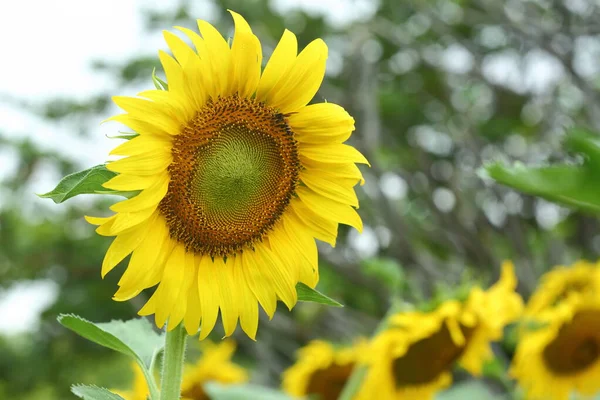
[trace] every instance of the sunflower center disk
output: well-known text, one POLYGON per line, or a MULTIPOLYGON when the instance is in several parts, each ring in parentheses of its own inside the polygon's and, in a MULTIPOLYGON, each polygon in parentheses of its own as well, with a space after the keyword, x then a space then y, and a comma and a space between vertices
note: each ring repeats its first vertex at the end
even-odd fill
MULTIPOLYGON (((401 388, 409 386, 425 385, 434 382, 443 372, 448 371, 464 352, 466 345, 458 346, 453 340, 446 323, 443 323, 439 331, 430 336, 412 344, 404 355, 394 360, 392 364, 392 372, 395 379, 397 388, 401 388)), ((466 342, 470 339, 475 328, 459 325, 466 342)))
POLYGON ((252 246, 266 234, 278 220, 291 200, 297 183, 300 163, 298 157, 296 143, 284 117, 273 109, 253 100, 233 96, 214 100, 206 105, 190 122, 174 140, 172 149, 173 161, 169 168, 171 180, 167 194, 160 205, 160 210, 167 220, 171 237, 185 244, 187 250, 200 254, 227 257, 252 246))
POLYGON ((581 311, 574 316, 571 322, 563 326, 558 333, 556 338, 546 346, 543 352, 543 356, 545 363, 549 369, 560 375, 568 375, 575 374, 587 368, 596 362, 600 361, 600 311, 594 310, 589 310, 585 311, 581 311))
POLYGON ((328 367, 315 371, 308 382, 306 392, 309 395, 318 395, 321 400, 337 400, 341 393, 351 374, 354 367, 353 363, 342 365, 336 364, 334 363, 328 367))

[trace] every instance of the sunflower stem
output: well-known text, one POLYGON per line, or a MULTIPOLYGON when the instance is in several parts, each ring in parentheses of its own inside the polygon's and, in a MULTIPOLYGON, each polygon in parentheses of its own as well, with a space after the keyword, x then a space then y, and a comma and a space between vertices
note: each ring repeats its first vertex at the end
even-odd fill
POLYGON ((183 368, 184 364, 187 334, 184 328, 183 324, 179 324, 176 328, 166 334, 165 349, 163 359, 163 366, 161 382, 160 400, 176 400, 180 399, 183 368))
MULTIPOLYGON (((357 365, 353 370, 340 395, 339 400, 352 400, 358 393, 362 385, 362 383, 368 372, 368 366, 364 365, 357 365)), ((391 305, 386 314, 377 326, 372 336, 372 338, 376 336, 388 327, 388 318, 403 308, 403 303, 393 300, 391 305)))

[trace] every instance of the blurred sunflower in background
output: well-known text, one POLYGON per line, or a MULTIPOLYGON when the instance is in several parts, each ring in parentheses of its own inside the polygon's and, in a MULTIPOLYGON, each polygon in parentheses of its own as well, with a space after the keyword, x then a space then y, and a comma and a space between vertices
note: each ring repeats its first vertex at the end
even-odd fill
POLYGON ((517 380, 526 393, 528 399, 541 400, 569 400, 573 391, 587 397, 600 392, 600 297, 587 294, 572 293, 555 307, 543 310, 534 318, 535 324, 528 324, 522 330, 510 373, 517 380))
POLYGON ((529 299, 524 313, 529 316, 534 316, 545 309, 556 305, 566 298, 572 293, 585 293, 589 292, 593 294, 600 295, 600 269, 597 263, 592 263, 584 260, 580 260, 569 266, 557 266, 552 271, 548 272, 541 277, 540 283, 537 289, 529 299))
POLYGON ((195 364, 190 364, 185 367, 181 390, 182 400, 209 400, 209 397, 204 390, 204 384, 208 382, 217 382, 221 384, 233 384, 246 382, 248 379, 248 375, 245 369, 234 363, 231 360, 236 348, 235 342, 228 340, 215 344, 208 342, 202 344, 202 355, 195 364))
POLYGON ((155 292, 139 313, 143 315, 154 314, 157 326, 162 327, 168 319, 168 331, 183 321, 188 334, 196 334, 201 323, 200 339, 204 339, 214 328, 220 310, 226 337, 234 332, 238 322, 249 337, 255 338, 258 322, 258 302, 271 318, 280 299, 291 309, 297 301, 296 283, 301 282, 314 288, 319 278, 315 238, 335 246, 338 222, 363 230, 354 185, 364 180, 356 164, 368 162, 354 147, 343 144, 354 129, 354 120, 342 107, 328 102, 308 105, 323 80, 328 49, 320 38, 310 43, 298 54, 296 35, 286 30, 263 71, 261 44, 241 15, 231 12, 235 23, 235 33, 231 46, 211 24, 198 20, 201 36, 191 30, 178 27, 194 44, 195 51, 176 35, 165 31, 164 36, 174 58, 164 52, 159 53, 168 83, 166 90, 151 90, 139 93, 139 97, 115 97, 113 101, 127 113, 111 118, 130 127, 138 135, 114 149, 111 154, 122 158, 108 163, 107 168, 119 174, 103 185, 107 188, 122 191, 139 191, 138 195, 109 207, 115 214, 106 218, 87 217, 88 222, 99 225, 96 231, 101 235, 116 237, 107 251, 102 267, 103 277, 131 253, 129 264, 121 279, 114 300, 125 301, 158 284, 155 292))
POLYGON ((360 357, 365 355, 366 343, 362 340, 358 341, 354 346, 336 349, 331 343, 319 340, 314 340, 298 351, 298 359, 296 363, 284 372, 282 385, 285 392, 294 396, 317 396, 321 400, 334 400, 338 399, 354 368, 359 362, 360 357))
MULTIPOLYGON (((182 400, 211 400, 204 390, 204 384, 211 382, 216 382, 222 384, 234 384, 246 382, 248 379, 248 375, 245 369, 231 361, 236 348, 235 342, 228 340, 215 344, 208 342, 203 342, 201 347, 202 351, 201 357, 193 364, 186 364, 184 368, 184 374, 181 390, 182 400)), ((118 394, 126 400, 145 400, 149 397, 149 392, 145 378, 139 366, 133 362, 132 367, 134 374, 132 389, 128 391, 111 390, 115 393, 118 394)))
POLYGON ((373 339, 367 358, 368 371, 358 398, 369 399, 376 395, 379 400, 404 399, 424 400, 432 399, 435 394, 451 384, 453 367, 458 364, 474 375, 480 375, 483 364, 493 356, 489 343, 502 338, 504 326, 515 321, 520 317, 523 307, 522 299, 515 291, 517 283, 512 263, 506 261, 503 265, 501 279, 486 291, 476 287, 472 288, 466 301, 448 300, 431 312, 410 311, 397 313, 389 318, 387 328, 373 339))

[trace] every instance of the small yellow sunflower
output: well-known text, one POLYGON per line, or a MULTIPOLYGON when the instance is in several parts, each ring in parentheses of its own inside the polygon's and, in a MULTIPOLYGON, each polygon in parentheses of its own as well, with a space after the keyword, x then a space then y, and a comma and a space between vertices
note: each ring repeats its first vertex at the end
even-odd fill
POLYGON ((202 37, 190 29, 177 27, 194 43, 195 51, 170 31, 163 33, 174 58, 162 51, 158 53, 168 81, 168 90, 148 90, 135 97, 116 97, 112 100, 127 113, 111 118, 130 127, 140 135, 115 148, 110 154, 124 157, 108 164, 106 168, 119 174, 103 185, 108 189, 140 192, 135 197, 114 204, 109 208, 116 213, 108 218, 87 217, 90 223, 100 225, 96 231, 102 235, 116 237, 107 251, 102 267, 103 277, 131 253, 128 266, 120 281, 114 300, 125 301, 158 284, 155 292, 139 313, 143 315, 155 314, 156 326, 163 327, 168 318, 168 331, 183 321, 188 334, 196 334, 201 323, 200 340, 213 330, 220 310, 225 336, 231 335, 239 322, 247 335, 254 339, 258 323, 258 302, 271 318, 280 299, 291 309, 297 301, 296 283, 301 282, 314 288, 318 280, 316 239, 335 245, 338 222, 362 229, 354 186, 364 180, 355 163, 368 163, 356 149, 344 143, 354 129, 354 120, 342 107, 328 102, 308 105, 323 80, 328 51, 324 42, 318 38, 297 54, 296 35, 286 30, 263 71, 261 44, 245 20, 232 11, 236 32, 230 46, 214 27, 205 21, 197 21, 202 37))
POLYGON ((203 385, 208 382, 217 382, 223 384, 233 384, 246 382, 249 378, 245 369, 231 362, 231 358, 235 351, 235 343, 231 341, 223 341, 217 345, 210 343, 203 343, 202 350, 202 355, 196 364, 185 366, 181 392, 182 396, 182 400, 208 400, 210 399, 203 389, 203 385))
POLYGON ((528 330, 522 330, 510 373, 520 384, 528 395, 527 399, 538 400, 569 400, 572 392, 577 392, 582 395, 589 396, 600 393, 600 297, 572 293, 554 308, 544 310, 535 317, 536 326, 528 330))
MULTIPOLYGON (((184 374, 181 389, 182 400, 211 400, 204 391, 203 385, 208 382, 217 382, 221 384, 234 384, 246 382, 248 379, 247 370, 230 361, 233 355, 236 347, 233 341, 228 340, 215 344, 208 342, 203 342, 202 347, 202 355, 195 364, 186 364, 184 368, 184 374)), ((129 391, 125 391, 111 390, 115 393, 118 394, 126 400, 145 400, 149 397, 149 392, 145 378, 139 366, 134 362, 132 368, 134 372, 133 388, 129 391)))
POLYGON ((283 373, 283 381, 282 385, 285 392, 294 396, 318 396, 319 400, 337 400, 359 359, 364 352, 365 345, 363 341, 356 342, 355 346, 338 349, 334 348, 330 343, 319 340, 314 340, 298 351, 298 361, 283 373))
POLYGON ((531 297, 528 302, 525 310, 525 314, 534 316, 546 308, 554 306, 573 292, 580 293, 592 292, 600 296, 600 269, 597 263, 591 263, 581 259, 570 266, 557 266, 551 271, 543 275, 541 282, 536 291, 531 297))
POLYGON ((492 357, 490 342, 501 339, 504 326, 518 319, 522 311, 523 305, 520 296, 515 292, 516 282, 512 264, 507 262, 503 266, 501 279, 485 292, 479 288, 473 288, 465 302, 454 300, 446 301, 435 310, 428 313, 414 311, 395 314, 389 320, 389 327, 373 339, 367 361, 368 371, 358 396, 361 399, 394 400, 392 399, 423 400, 432 399, 435 394, 450 385, 452 369, 457 363, 474 375, 479 375, 484 362, 492 357))
POLYGON ((126 400, 147 400, 150 394, 144 375, 141 369, 137 363, 133 362, 132 364, 132 368, 134 375, 133 381, 133 385, 132 389, 128 391, 124 391, 116 390, 112 389, 111 391, 119 395, 126 400))

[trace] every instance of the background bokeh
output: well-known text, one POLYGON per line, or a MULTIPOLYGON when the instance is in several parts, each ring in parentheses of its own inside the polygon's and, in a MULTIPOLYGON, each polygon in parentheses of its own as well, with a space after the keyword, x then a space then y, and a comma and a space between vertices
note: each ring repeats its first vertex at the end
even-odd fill
MULTIPOLYGON (((318 289, 346 305, 342 310, 305 303, 288 312, 283 307, 269 324, 263 314, 256 343, 237 333, 239 361, 252 369, 252 381, 278 387, 280 372, 293 362, 295 349, 316 337, 342 342, 371 333, 395 297, 418 305, 442 297, 461 284, 487 284, 497 278, 502 259, 513 259, 520 282, 518 291, 527 298, 541 274, 556 264, 569 264, 580 258, 595 259, 600 251, 599 221, 539 199, 527 197, 493 183, 477 172, 486 161, 505 160, 542 164, 566 158, 559 145, 567 129, 577 125, 600 129, 600 5, 592 0, 433 0, 173 1, 27 1, 3 4, 0 16, 0 295, 0 399, 70 399, 69 385, 76 382, 126 388, 131 378, 128 360, 68 332, 55 321, 58 313, 75 313, 93 321, 133 318, 150 293, 123 304, 111 300, 120 272, 116 270, 101 281, 99 265, 110 241, 95 234, 82 215, 101 215, 113 199, 82 195, 59 206, 34 195, 48 191, 64 175, 102 162, 116 142, 105 137, 118 133, 118 124, 100 122, 117 111, 109 96, 132 95, 151 86, 152 68, 160 69, 156 49, 166 49, 160 32, 175 25, 194 28, 196 18, 206 19, 231 36, 232 24, 226 9, 230 7, 246 17, 269 55, 285 27, 297 33, 300 47, 319 36, 329 45, 328 75, 315 101, 329 101, 343 105, 356 118, 356 131, 351 140, 373 164, 362 169, 367 183, 358 189, 365 229, 362 236, 342 225, 336 249, 319 242, 321 277, 318 289)), ((509 360, 515 345, 510 336, 495 348, 499 360, 509 360)), ((485 381, 494 392, 503 390, 491 373, 485 381)), ((458 373, 456 382, 470 378, 458 373)))

